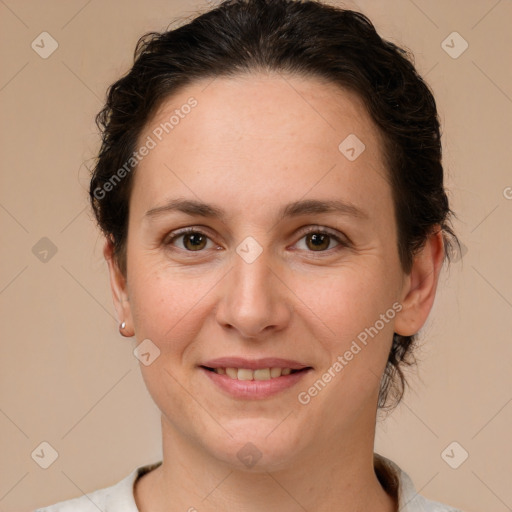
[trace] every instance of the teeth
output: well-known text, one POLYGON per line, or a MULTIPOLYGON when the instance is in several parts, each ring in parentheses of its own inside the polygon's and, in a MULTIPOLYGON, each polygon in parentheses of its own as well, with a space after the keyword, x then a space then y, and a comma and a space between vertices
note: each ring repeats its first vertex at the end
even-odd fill
POLYGON ((270 376, 271 378, 275 378, 281 376, 282 372, 281 368, 271 368, 270 371, 270 376))
POLYGON ((254 375, 253 376, 253 371, 249 369, 238 369, 237 376, 238 380, 252 380, 254 375))
POLYGON ((254 380, 269 380, 271 377, 269 368, 265 368, 267 369, 258 369, 253 371, 254 380))
MULTIPOLYGON (((238 370, 234 368, 226 368, 225 371, 228 376, 233 379, 237 379, 238 377, 238 370)), ((215 369, 216 372, 219 373, 219 370, 221 369, 215 369)))
POLYGON ((283 376, 287 376, 292 372, 291 368, 279 368, 276 367, 272 368, 267 368, 254 370, 241 368, 215 368, 214 370, 217 374, 226 375, 232 379, 245 380, 243 381, 256 380, 262 381, 283 376))

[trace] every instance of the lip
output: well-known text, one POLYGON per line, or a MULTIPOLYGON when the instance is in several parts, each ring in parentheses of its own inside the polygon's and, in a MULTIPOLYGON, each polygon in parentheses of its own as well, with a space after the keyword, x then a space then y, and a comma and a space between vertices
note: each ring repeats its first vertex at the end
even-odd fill
POLYGON ((290 368, 294 370, 298 370, 310 367, 310 366, 296 361, 279 358, 269 358, 249 359, 238 357, 223 357, 207 361, 200 365, 211 368, 244 368, 254 370, 259 369, 276 367, 285 368, 290 368))
POLYGON ((226 357, 208 361, 199 366, 199 370, 225 394, 232 398, 245 399, 266 399, 294 386, 308 374, 313 368, 296 361, 278 358, 266 358, 247 360, 249 359, 234 357, 226 357), (245 381, 233 379, 226 375, 220 375, 213 371, 206 368, 245 368, 253 370, 264 368, 280 367, 281 368, 290 368, 294 370, 303 370, 291 374, 262 381, 257 380, 245 381))

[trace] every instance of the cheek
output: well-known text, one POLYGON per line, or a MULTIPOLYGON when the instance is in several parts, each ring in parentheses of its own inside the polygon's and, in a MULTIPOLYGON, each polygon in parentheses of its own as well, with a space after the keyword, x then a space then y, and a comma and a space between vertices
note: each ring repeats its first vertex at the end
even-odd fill
MULTIPOLYGON (((397 284, 391 268, 386 273, 376 265, 372 268, 371 264, 376 262, 377 258, 367 258, 371 261, 366 265, 358 264, 348 265, 326 274, 313 276, 306 278, 302 276, 293 280, 292 289, 317 316, 317 323, 324 326, 325 332, 342 344, 355 337, 366 328, 373 326, 386 311, 391 308, 397 297, 397 284)), ((386 326, 391 323, 387 321, 386 326)))
POLYGON ((381 377, 386 365, 393 338, 394 319, 400 306, 395 300, 392 284, 388 279, 378 278, 383 273, 377 273, 370 279, 371 273, 363 273, 361 268, 330 279, 323 292, 311 297, 312 309, 317 312, 322 322, 316 322, 317 326, 326 325, 316 332, 315 341, 320 343, 327 357, 323 359, 322 366, 314 377, 304 385, 302 399, 313 401, 320 410, 319 416, 323 417, 327 414, 333 415, 333 422, 340 428, 349 416, 366 404, 374 402, 378 393, 381 377), (325 336, 318 336, 320 331, 329 333, 325 336))
POLYGON ((200 300, 213 287, 208 276, 193 278, 185 278, 168 269, 145 273, 133 279, 131 289, 134 297, 131 303, 133 320, 138 343, 148 339, 157 347, 155 350, 158 355, 149 365, 140 364, 141 373, 151 395, 163 412, 172 397, 173 408, 188 407, 186 393, 182 393, 180 383, 184 382, 187 370, 185 354, 194 347, 193 341, 200 337, 200 331, 204 322, 204 302, 200 300))
MULTIPOLYGON (((396 301, 396 276, 391 269, 386 273, 377 265, 373 266, 377 260, 369 257, 367 266, 346 267, 330 275, 328 279, 312 280, 309 287, 302 284, 297 292, 318 316, 321 321, 317 320, 318 330, 313 334, 316 341, 320 343, 326 355, 319 373, 328 390, 317 400, 317 404, 336 403, 339 410, 348 414, 349 409, 374 398, 380 386, 380 377, 385 367, 392 341, 394 321, 399 305, 396 301)), ((318 389, 323 389, 323 383, 310 382, 307 386, 316 385, 318 389)), ((315 387, 313 394, 317 392, 315 387)))
POLYGON ((216 281, 215 276, 203 273, 202 275, 189 273, 184 274, 160 265, 156 268, 151 268, 151 261, 145 266, 144 262, 140 260, 140 265, 133 268, 133 272, 130 278, 130 292, 132 297, 130 303, 136 336, 139 341, 148 338, 154 342, 162 352, 180 353, 188 342, 196 336, 201 327, 202 306, 206 303, 208 292, 213 289, 216 281))

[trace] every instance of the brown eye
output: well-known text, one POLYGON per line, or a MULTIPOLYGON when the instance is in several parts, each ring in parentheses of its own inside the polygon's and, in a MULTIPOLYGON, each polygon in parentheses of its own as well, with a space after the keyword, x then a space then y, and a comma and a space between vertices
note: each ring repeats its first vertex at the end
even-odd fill
POLYGON ((306 245, 311 249, 315 251, 317 250, 321 251, 329 248, 331 236, 327 234, 319 233, 314 233, 306 235, 306 245))
POLYGON ((183 235, 184 246, 187 250, 196 251, 203 249, 206 245, 207 237, 199 232, 194 232, 183 235))
POLYGON ((300 249, 311 253, 312 252, 320 253, 325 252, 329 254, 334 251, 349 246, 340 236, 320 228, 313 228, 306 232, 299 241, 299 245, 303 245, 300 249))
POLYGON ((166 246, 175 246, 182 251, 191 252, 200 252, 207 247, 209 237, 200 231, 192 229, 188 229, 184 231, 174 233, 165 243, 166 246), (181 239, 180 243, 176 242, 181 239))

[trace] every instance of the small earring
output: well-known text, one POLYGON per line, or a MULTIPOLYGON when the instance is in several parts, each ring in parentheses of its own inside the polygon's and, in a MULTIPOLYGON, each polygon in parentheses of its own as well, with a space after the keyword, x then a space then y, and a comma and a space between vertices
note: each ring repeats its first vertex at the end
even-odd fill
POLYGON ((120 328, 123 329, 126 327, 126 322, 123 321, 120 325, 120 328))

